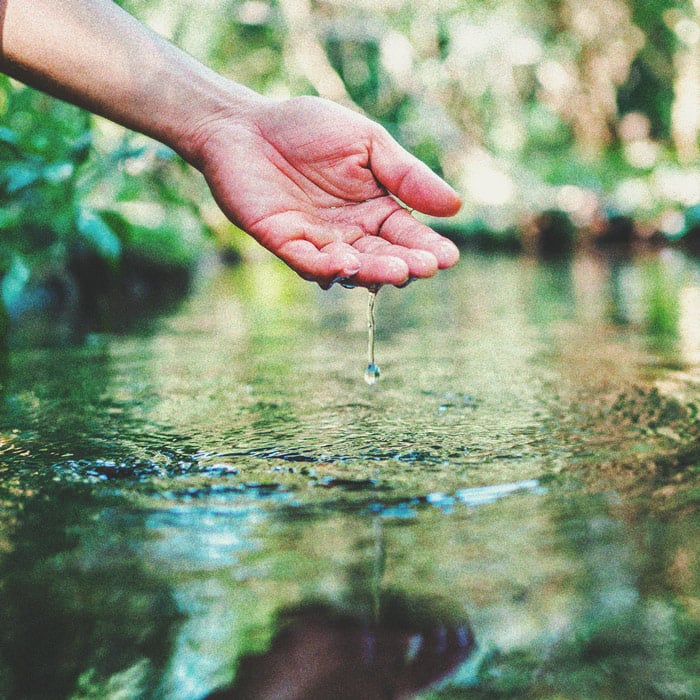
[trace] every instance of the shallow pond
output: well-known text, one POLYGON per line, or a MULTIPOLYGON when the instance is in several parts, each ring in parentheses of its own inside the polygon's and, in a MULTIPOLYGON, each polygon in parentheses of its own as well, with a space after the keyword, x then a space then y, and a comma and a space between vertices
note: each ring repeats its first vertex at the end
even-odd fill
POLYGON ((92 335, 80 347, 15 350, 10 359, 0 421, 0 694, 8 698, 298 698, 700 698, 700 573, 698 500, 700 375, 700 267, 697 261, 665 251, 630 261, 583 256, 569 263, 545 264, 523 259, 467 255, 457 268, 401 290, 383 288, 378 295, 376 359, 383 376, 373 387, 364 383, 367 293, 363 290, 318 290, 270 262, 205 275, 192 296, 173 314, 133 335, 92 335))

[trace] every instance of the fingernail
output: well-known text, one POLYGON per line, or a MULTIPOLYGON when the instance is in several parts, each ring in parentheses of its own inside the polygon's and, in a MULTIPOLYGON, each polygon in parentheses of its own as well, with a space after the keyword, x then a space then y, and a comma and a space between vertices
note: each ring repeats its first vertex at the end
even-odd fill
POLYGON ((421 634, 416 633, 410 637, 408 643, 404 661, 406 664, 410 664, 416 657, 420 651, 423 644, 423 638, 421 634))
POLYGON ((447 628, 440 626, 436 631, 436 640, 435 647, 434 651, 439 654, 443 654, 447 649, 447 628))
POLYGON ((459 250, 455 244, 449 240, 445 240, 440 244, 438 254, 438 263, 441 268, 450 267, 456 264, 460 256, 459 250))
POLYGON ((458 642, 461 648, 465 648, 471 645, 472 639, 468 629, 462 626, 458 626, 456 630, 456 634, 458 642))

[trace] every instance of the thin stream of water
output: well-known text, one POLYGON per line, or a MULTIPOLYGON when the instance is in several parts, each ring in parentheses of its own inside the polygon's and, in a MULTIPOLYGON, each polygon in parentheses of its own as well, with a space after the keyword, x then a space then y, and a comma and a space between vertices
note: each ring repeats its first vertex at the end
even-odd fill
POLYGON ((375 305, 378 288, 374 288, 369 290, 367 313, 368 343, 368 363, 364 373, 365 380, 368 385, 373 385, 379 378, 381 373, 379 368, 375 362, 375 353, 374 349, 375 341, 375 305))

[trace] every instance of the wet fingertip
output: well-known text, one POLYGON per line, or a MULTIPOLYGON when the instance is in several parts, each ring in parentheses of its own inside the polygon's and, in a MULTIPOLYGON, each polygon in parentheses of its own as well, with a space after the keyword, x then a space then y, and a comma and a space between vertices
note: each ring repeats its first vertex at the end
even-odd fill
POLYGON ((414 249, 407 260, 409 265, 411 277, 416 278, 424 278, 433 276, 441 266, 437 256, 431 251, 414 249))
POLYGON ((460 210, 463 204, 461 195, 450 185, 442 179, 440 184, 441 192, 432 198, 431 205, 435 210, 429 213, 442 217, 450 217, 456 215, 460 210))
POLYGON ((343 261, 337 268, 334 279, 337 281, 346 280, 358 274, 361 268, 360 261, 356 258, 351 258, 353 259, 343 261))
POLYGON ((324 289, 330 289, 333 285, 338 284, 346 288, 352 288, 356 286, 350 282, 355 273, 349 274, 343 274, 336 276, 329 282, 325 283, 319 282, 319 285, 324 289))
POLYGON ((457 214, 460 210, 463 204, 462 199, 458 192, 450 186, 451 202, 448 203, 448 216, 453 216, 457 214))
POLYGON ((388 275, 388 279, 387 283, 397 288, 401 288, 407 285, 411 279, 407 270, 406 273, 399 276, 399 274, 393 275, 395 276, 388 275))
POLYGON ((386 273, 391 276, 402 277, 401 281, 408 279, 409 273, 409 268, 407 263, 403 259, 392 256, 386 256, 386 273))
POLYGON ((470 630, 466 627, 461 625, 456 628, 455 633, 456 639, 459 646, 464 649, 473 645, 473 638, 470 630))
POLYGON ((438 261, 438 265, 440 269, 448 268, 454 266, 459 261, 460 255, 459 249, 457 247, 452 241, 447 240, 443 240, 440 244, 435 252, 438 261))

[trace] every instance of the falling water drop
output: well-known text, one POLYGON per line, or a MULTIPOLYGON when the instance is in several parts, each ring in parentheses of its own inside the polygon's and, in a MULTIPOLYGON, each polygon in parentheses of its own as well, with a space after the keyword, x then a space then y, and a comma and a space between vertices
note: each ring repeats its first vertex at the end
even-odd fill
POLYGON ((365 380, 368 385, 373 385, 379 378, 381 373, 379 368, 374 363, 370 363, 365 369, 364 376, 365 380))
POLYGON ((380 378, 380 368, 375 364, 374 351, 375 329, 375 305, 376 297, 379 287, 374 287, 369 289, 368 305, 367 310, 368 344, 368 363, 364 373, 365 380, 368 385, 372 385, 380 378))

